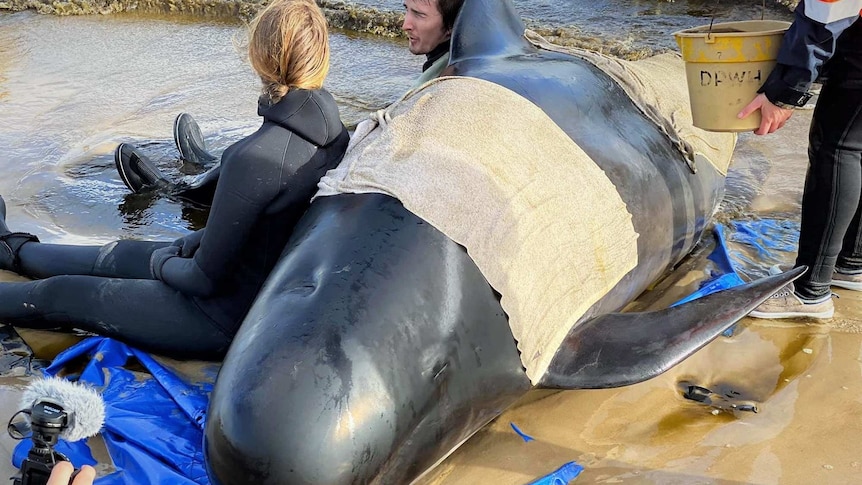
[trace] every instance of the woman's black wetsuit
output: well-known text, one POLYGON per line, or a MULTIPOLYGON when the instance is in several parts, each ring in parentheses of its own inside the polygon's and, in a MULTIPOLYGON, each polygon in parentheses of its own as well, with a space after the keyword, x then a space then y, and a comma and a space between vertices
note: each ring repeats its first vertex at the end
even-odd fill
POLYGON ((223 154, 221 174, 205 229, 171 243, 124 240, 97 247, 71 246, 26 242, 18 252, 18 271, 39 280, 22 283, 0 283, 0 322, 31 328, 75 328, 115 338, 146 350, 175 356, 209 358, 223 355, 265 280, 276 263, 298 219, 306 209, 322 175, 340 162, 350 137, 341 122, 335 101, 328 92, 296 89, 271 106, 261 101, 258 112, 264 119, 263 125, 253 134, 228 148, 223 154))

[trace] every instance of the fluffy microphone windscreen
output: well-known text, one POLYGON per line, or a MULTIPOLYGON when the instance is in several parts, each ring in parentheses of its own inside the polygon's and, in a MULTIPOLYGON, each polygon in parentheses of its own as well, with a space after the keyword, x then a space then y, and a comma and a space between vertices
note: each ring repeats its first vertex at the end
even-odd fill
POLYGON ((28 409, 40 399, 47 398, 54 399, 60 403, 70 417, 69 424, 66 430, 60 434, 60 437, 73 442, 95 435, 101 430, 105 417, 105 404, 100 394, 92 388, 60 378, 53 377, 36 380, 30 383, 25 389, 20 402, 22 409, 28 409))

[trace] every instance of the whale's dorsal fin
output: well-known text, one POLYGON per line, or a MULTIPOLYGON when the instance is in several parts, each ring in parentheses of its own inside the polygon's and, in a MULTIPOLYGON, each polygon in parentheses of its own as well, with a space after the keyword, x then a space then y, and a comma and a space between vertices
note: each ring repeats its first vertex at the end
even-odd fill
POLYGON ((620 387, 644 381, 663 373, 704 346, 778 290, 804 273, 806 267, 799 267, 785 273, 761 279, 751 283, 714 293, 681 305, 658 311, 638 313, 616 313, 600 316, 580 324, 570 331, 539 383, 539 387, 566 389, 596 389, 620 387))
POLYGON ((510 0, 465 0, 453 28, 450 64, 466 59, 515 55, 535 50, 524 37, 525 26, 510 0))

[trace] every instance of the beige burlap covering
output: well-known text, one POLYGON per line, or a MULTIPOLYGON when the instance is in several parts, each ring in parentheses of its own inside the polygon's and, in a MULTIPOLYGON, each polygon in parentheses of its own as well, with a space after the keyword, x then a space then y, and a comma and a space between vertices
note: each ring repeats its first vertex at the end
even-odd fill
POLYGON ((537 106, 515 93, 496 84, 472 78, 454 77, 434 80, 378 114, 376 123, 364 122, 357 130, 343 162, 321 180, 318 196, 346 193, 382 192, 400 200, 406 208, 464 247, 492 286, 502 295, 502 302, 529 378, 535 383, 541 377, 562 340, 583 313, 617 283, 637 262, 636 234, 624 202, 602 170, 537 106))
POLYGON ((526 30, 525 37, 536 47, 579 57, 591 63, 612 77, 632 99, 638 108, 661 129, 683 153, 690 164, 696 167, 699 161, 706 160, 721 173, 726 176, 736 142, 736 134, 710 132, 694 127, 689 100, 684 63, 679 55, 672 53, 663 54, 636 61, 628 61, 603 55, 583 49, 553 45, 534 31, 526 30))

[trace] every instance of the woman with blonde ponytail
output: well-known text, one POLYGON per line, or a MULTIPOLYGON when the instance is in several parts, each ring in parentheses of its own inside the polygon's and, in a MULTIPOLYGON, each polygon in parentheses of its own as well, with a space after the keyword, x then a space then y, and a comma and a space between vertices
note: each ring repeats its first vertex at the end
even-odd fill
MULTIPOLYGON (((263 119, 260 129, 226 149, 206 228, 172 242, 118 241, 100 247, 70 246, 40 243, 34 235, 9 231, 5 222, 5 204, 0 197, 0 268, 41 280, 22 283, 0 283, 0 322, 31 328, 74 328, 113 337, 146 350, 185 358, 221 358, 286 244, 296 222, 305 211, 322 175, 340 162, 349 139, 333 97, 321 87, 329 69, 329 45, 325 18, 312 0, 274 0, 249 25, 248 58, 263 84, 257 112, 263 119)), ((136 151, 120 150, 127 165, 136 163, 136 151)))
POLYGON ((272 102, 276 102, 286 95, 290 88, 313 90, 320 89, 328 73, 330 56, 325 19, 321 16, 304 14, 319 9, 313 1, 282 2, 274 1, 252 20, 249 30, 248 58, 251 65, 259 75, 263 84, 264 93, 272 102))

